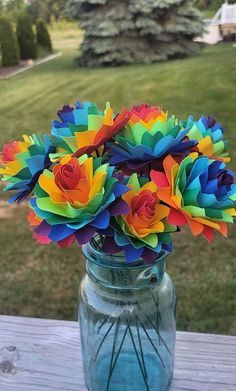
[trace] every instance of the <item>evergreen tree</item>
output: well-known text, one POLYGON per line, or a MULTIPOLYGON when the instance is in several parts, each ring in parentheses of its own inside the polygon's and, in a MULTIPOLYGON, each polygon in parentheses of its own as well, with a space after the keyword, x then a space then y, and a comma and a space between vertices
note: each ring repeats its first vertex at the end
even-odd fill
POLYGON ((17 27, 16 29, 17 35, 20 51, 20 55, 21 59, 35 59, 37 55, 37 48, 34 35, 30 18, 27 14, 22 14, 18 16, 17 21, 17 27))
POLYGON ((17 65, 19 62, 19 49, 17 41, 16 36, 12 27, 11 20, 4 16, 0 16, 0 44, 1 48, 2 66, 10 66, 17 65))
POLYGON ((199 13, 193 6, 193 0, 70 0, 68 4, 68 11, 72 17, 79 20, 81 28, 85 31, 83 43, 81 47, 81 55, 78 61, 81 66, 94 66, 115 65, 137 63, 148 63, 170 59, 184 57, 195 53, 199 48, 199 44, 193 42, 194 37, 201 35, 203 28, 202 19, 199 13))
POLYGON ((38 19, 36 23, 36 30, 37 44, 43 47, 49 51, 50 53, 52 50, 52 45, 50 36, 47 28, 46 25, 42 19, 38 19))

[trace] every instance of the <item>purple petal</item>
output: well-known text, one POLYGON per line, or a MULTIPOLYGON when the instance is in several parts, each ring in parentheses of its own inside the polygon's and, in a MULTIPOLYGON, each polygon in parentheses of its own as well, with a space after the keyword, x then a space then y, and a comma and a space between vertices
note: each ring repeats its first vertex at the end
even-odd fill
POLYGON ((67 122, 74 123, 74 118, 73 114, 74 108, 70 106, 67 104, 65 104, 62 108, 62 109, 57 112, 58 117, 64 122, 67 122))
POLYGON ((75 232, 75 236, 80 246, 81 245, 88 243, 92 238, 96 231, 96 228, 90 226, 86 226, 82 228, 75 232))
POLYGON ((120 252, 122 249, 122 248, 118 246, 113 238, 109 237, 105 237, 104 243, 103 244, 101 250, 106 253, 111 254, 120 252))
POLYGON ((147 248, 145 248, 143 254, 143 258, 146 264, 150 264, 154 263, 157 258, 158 258, 158 254, 155 252, 147 248))
POLYGON ((44 220, 43 220, 40 225, 36 228, 35 229, 34 231, 38 234, 44 236, 48 236, 49 232, 50 234, 51 226, 44 220))
POLYGON ((115 216, 119 215, 128 214, 129 212, 129 208, 127 204, 124 200, 120 199, 118 199, 110 205, 109 210, 111 214, 111 216, 115 216))

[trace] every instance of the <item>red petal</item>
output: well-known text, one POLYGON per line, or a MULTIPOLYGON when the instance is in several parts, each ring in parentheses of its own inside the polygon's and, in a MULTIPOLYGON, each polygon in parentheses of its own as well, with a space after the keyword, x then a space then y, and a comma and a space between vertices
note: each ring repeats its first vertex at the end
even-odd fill
POLYGON ((187 221, 185 217, 182 213, 177 210, 173 208, 170 208, 170 212, 167 219, 168 224, 170 224, 180 226, 184 225, 188 222, 187 221))
POLYGON ((169 185, 168 179, 167 179, 166 175, 162 172, 157 171, 153 170, 152 170, 150 174, 152 180, 156 185, 156 186, 161 188, 168 187, 169 185))
POLYGON ((206 226, 204 226, 204 229, 202 233, 209 243, 211 243, 213 241, 214 237, 215 233, 214 235, 214 231, 213 228, 206 226))
POLYGON ((75 238, 74 234, 73 234, 69 236, 64 239, 57 242, 60 248, 65 248, 70 247, 73 243, 75 239, 75 238))

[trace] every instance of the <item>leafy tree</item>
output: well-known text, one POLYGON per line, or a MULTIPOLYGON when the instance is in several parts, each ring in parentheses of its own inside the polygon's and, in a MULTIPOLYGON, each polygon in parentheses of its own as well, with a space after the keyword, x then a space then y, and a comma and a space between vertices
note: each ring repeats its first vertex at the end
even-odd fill
POLYGON ((78 60, 79 64, 83 66, 93 66, 116 65, 134 63, 148 63, 165 60, 172 58, 184 57, 192 54, 199 50, 199 44, 193 42, 193 38, 201 34, 203 29, 201 14, 194 8, 192 0, 70 0, 68 4, 68 11, 73 18, 79 20, 81 28, 85 31, 83 43, 81 47, 82 54, 78 60))
POLYGON ((66 17, 67 16, 66 11, 66 9, 67 1, 63 0, 47 0, 48 6, 51 11, 52 16, 58 21, 66 17))
POLYGON ((17 27, 16 29, 17 35, 20 51, 20 55, 21 59, 35 59, 37 55, 37 48, 34 35, 30 18, 27 14, 20 14, 17 19, 17 27))
POLYGON ((8 14, 14 11, 18 11, 23 9, 25 5, 24 2, 24 0, 8 0, 5 4, 6 10, 8 14))
POLYGON ((28 3, 27 9, 27 13, 29 14, 31 18, 33 23, 36 23, 37 18, 38 19, 43 19, 45 23, 49 23, 50 21, 51 16, 53 16, 56 20, 63 19, 65 16, 65 10, 67 2, 66 0, 30 0, 28 3))
MULTIPOLYGON (((217 11, 220 7, 224 1, 222 0, 197 0, 196 2, 196 6, 200 9, 202 10, 211 9, 217 11)), ((235 3, 235 0, 228 0, 228 3, 235 3)))
POLYGON ((45 48, 50 52, 52 51, 52 44, 50 36, 47 28, 45 23, 42 19, 38 19, 36 25, 36 33, 37 41, 38 45, 39 45, 45 48))
POLYGON ((2 62, 2 66, 10 66, 17 65, 19 62, 19 49, 15 33, 14 32, 10 19, 5 16, 1 16, 0 19, 0 40, 1 50, 2 62))

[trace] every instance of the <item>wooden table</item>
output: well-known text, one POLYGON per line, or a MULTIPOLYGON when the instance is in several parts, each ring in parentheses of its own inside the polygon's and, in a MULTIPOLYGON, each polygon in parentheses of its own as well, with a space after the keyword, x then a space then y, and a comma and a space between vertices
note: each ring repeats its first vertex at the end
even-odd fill
MULTIPOLYGON (((16 317, 0 316, 0 391, 86 391, 83 378, 78 324, 74 322, 35 319, 16 317)), ((236 391, 236 337, 191 333, 177 332, 177 340, 174 381, 172 387, 172 391, 236 391)))

